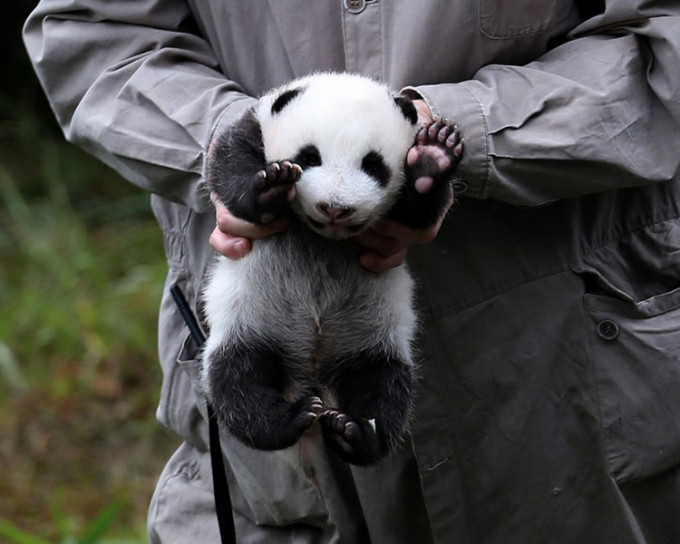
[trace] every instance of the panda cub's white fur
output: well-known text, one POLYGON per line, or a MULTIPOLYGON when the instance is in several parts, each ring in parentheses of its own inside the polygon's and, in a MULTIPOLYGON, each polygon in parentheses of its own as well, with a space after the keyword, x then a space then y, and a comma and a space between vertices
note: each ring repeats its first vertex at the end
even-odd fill
POLYGON ((450 192, 448 179, 462 149, 456 130, 443 123, 417 132, 415 108, 410 100, 367 78, 346 74, 319 74, 294 81, 263 96, 241 121, 219 137, 210 150, 208 186, 234 215, 261 224, 286 214, 291 216, 290 227, 279 234, 254 242, 252 252, 238 261, 219 257, 212 269, 203 296, 209 335, 203 352, 203 388, 221 423, 236 437, 251 447, 272 451, 293 446, 309 428, 318 424, 327 446, 347 462, 361 465, 375 462, 395 449, 408 427, 414 377, 411 347, 417 319, 412 306, 413 283, 404 265, 380 275, 358 266, 359 249, 350 238, 388 215, 416 227, 432 225, 446 208, 450 192), (423 194, 414 188, 416 178, 433 178, 433 189, 423 194), (407 164, 405 158, 417 138, 423 159, 407 164), (445 169, 428 159, 428 148, 449 157, 445 169))

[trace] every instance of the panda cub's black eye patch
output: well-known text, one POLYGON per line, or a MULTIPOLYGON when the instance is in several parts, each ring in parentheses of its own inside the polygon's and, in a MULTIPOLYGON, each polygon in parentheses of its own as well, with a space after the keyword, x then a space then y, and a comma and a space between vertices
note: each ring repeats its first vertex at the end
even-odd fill
POLYGON ((303 92, 304 88, 295 88, 284 92, 279 96, 277 98, 272 105, 271 110, 272 115, 275 115, 281 112, 284 108, 289 103, 300 94, 303 92))
POLYGON ((390 168, 388 167, 380 154, 372 150, 371 152, 367 153, 362 160, 361 169, 367 174, 375 179, 382 188, 387 185, 391 176, 390 168))
POLYGON ((308 145, 300 150, 294 159, 294 162, 300 166, 303 170, 312 167, 321 166, 322 162, 321 156, 318 148, 313 145, 308 145))

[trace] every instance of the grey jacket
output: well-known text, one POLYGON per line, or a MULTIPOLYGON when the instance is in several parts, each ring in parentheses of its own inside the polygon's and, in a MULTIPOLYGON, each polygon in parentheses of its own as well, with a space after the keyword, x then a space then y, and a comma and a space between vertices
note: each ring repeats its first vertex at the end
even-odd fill
MULTIPOLYGON (((214 133, 233 122, 262 91, 315 70, 349 70, 384 79, 396 89, 410 87, 426 99, 435 113, 459 123, 467 146, 459 171, 459 199, 434 244, 412 248, 409 263, 419 280, 423 324, 420 342, 421 380, 412 440, 394 460, 369 470, 333 466, 339 478, 315 490, 290 472, 279 456, 248 451, 224 436, 224 447, 238 516, 271 531, 265 542, 292 542, 291 531, 316 528, 296 541, 510 543, 680 543, 680 186, 680 3, 658 0, 522 0, 403 1, 399 0, 309 0, 231 2, 226 0, 42 0, 26 24, 24 40, 65 135, 153 194, 153 207, 164 232, 170 270, 168 284, 179 280, 194 302, 211 252, 207 242, 214 220, 202 178, 205 150, 214 133)), ((205 449, 204 414, 192 386, 196 351, 167 295, 160 316, 160 352, 164 378, 158 417, 198 450, 205 449)))

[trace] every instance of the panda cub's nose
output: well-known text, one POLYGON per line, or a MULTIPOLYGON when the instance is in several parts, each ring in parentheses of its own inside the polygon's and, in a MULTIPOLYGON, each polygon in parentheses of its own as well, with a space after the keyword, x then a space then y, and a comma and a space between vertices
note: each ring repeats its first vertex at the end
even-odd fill
POLYGON ((348 206, 340 206, 327 203, 319 203, 315 206, 319 212, 333 222, 348 219, 357 211, 353 208, 348 206))

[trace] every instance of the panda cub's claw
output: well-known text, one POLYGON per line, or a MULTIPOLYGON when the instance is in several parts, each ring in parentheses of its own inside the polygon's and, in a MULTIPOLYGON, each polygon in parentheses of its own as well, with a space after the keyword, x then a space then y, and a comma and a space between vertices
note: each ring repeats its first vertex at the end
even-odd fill
POLYGON ((309 399, 309 404, 308 409, 309 407, 308 415, 310 418, 310 424, 320 416, 324 410, 323 402, 321 398, 314 396, 309 399))
POLYGON ((295 419, 299 422, 302 422, 302 427, 307 428, 323 413, 324 409, 323 401, 319 397, 314 396, 310 397, 303 397, 293 404, 293 410, 297 415, 295 419))
POLYGON ((300 178, 302 171, 300 166, 289 161, 276 161, 267 164, 265 168, 256 174, 254 182, 254 187, 258 195, 257 199, 261 211, 259 220, 263 223, 270 223, 284 213, 290 203, 295 197, 295 184, 300 178))
POLYGON ((266 165, 265 169, 258 172, 255 186, 260 192, 260 201, 266 200, 267 194, 277 189, 282 190, 290 188, 299 180, 302 173, 302 168, 298 165, 289 161, 275 161, 266 165))

